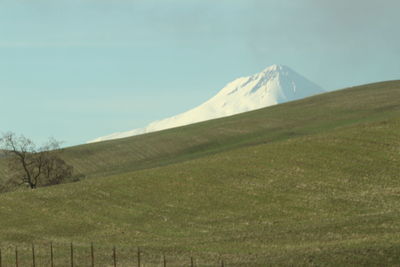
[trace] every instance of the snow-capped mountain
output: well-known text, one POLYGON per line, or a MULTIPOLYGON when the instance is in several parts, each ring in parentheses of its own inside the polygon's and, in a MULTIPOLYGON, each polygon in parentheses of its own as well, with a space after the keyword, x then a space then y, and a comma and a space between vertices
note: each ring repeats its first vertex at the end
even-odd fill
POLYGON ((97 138, 90 142, 95 142, 121 138, 162 130, 208 120, 236 114, 303 98, 325 92, 322 88, 285 66, 277 65, 273 65, 260 72, 248 77, 239 78, 226 85, 222 90, 213 97, 204 103, 188 111, 172 117, 150 123, 147 127, 124 132, 115 133, 107 136, 97 138))

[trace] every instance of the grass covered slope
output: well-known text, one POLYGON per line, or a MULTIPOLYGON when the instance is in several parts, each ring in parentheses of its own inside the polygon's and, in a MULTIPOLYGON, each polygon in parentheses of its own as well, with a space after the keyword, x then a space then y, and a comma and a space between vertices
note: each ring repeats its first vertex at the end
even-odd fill
MULTIPOLYGON (((224 119, 172 130, 174 134, 186 131, 211 133, 203 138, 218 137, 207 146, 186 151, 196 156, 197 151, 208 151, 202 157, 182 156, 182 161, 166 166, 116 174, 111 176, 26 192, 14 192, 0 195, 0 244, 4 247, 11 243, 30 242, 45 243, 52 239, 57 245, 75 241, 81 248, 91 242, 104 247, 111 243, 127 250, 131 246, 141 246, 143 250, 159 256, 163 251, 170 255, 193 255, 201 260, 199 264, 214 264, 221 254, 228 266, 277 264, 316 265, 392 264, 400 262, 400 82, 389 82, 350 89, 224 119), (221 132, 222 137, 217 136, 219 127, 238 130, 238 135, 221 132), (265 114, 275 114, 274 118, 265 114), (263 125, 257 124, 263 119, 263 125)), ((129 142, 130 138, 101 144, 88 145, 103 153, 99 146, 129 142)), ((177 256, 171 261, 180 266, 189 262, 177 256)), ((148 262, 159 263, 160 257, 149 258, 148 262)), ((122 263, 127 260, 121 256, 122 263)))
POLYGON ((134 137, 68 148, 64 157, 74 166, 78 173, 82 173, 89 177, 95 177, 154 167, 162 166, 208 155, 235 148, 287 139, 294 137, 332 130, 336 127, 364 121, 373 121, 382 117, 388 116, 399 109, 400 90, 399 81, 392 81, 361 86, 316 96, 302 100, 296 101, 224 118, 134 137))

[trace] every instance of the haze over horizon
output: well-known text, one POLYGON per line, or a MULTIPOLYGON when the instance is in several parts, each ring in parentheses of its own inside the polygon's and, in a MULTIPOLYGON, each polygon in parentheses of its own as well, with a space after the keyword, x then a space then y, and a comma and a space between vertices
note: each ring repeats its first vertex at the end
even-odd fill
POLYGON ((50 136, 66 141, 65 145, 75 145, 108 133, 142 127, 150 122, 178 114, 199 105, 215 94, 229 82, 237 78, 254 74, 273 64, 286 65, 326 89, 331 90, 367 83, 400 78, 400 37, 398 33, 400 2, 392 0, 319 1, 315 0, 229 1, 130 0, 125 1, 93 0, 25 1, 5 0, 0 3, 0 71, 0 90, 3 100, 0 106, 0 132, 11 131, 23 134, 39 142, 50 136))

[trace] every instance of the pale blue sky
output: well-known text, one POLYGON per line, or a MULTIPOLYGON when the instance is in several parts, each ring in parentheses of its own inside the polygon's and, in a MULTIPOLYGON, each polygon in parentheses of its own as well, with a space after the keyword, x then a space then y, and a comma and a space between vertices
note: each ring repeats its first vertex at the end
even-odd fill
POLYGON ((328 90, 370 82, 400 78, 400 19, 398 15, 400 1, 392 0, 165 0, 0 0, 0 132, 11 131, 23 134, 39 142, 50 136, 72 145, 111 133, 145 126, 149 122, 182 112, 207 100, 233 79, 255 73, 272 64, 285 64, 328 90))

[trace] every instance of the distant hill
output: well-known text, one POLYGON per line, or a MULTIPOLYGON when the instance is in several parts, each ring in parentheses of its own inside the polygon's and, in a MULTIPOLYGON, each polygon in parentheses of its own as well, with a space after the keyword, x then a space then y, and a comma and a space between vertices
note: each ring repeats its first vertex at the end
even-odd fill
POLYGON ((3 258, 11 263, 14 258, 14 246, 27 248, 21 252, 21 266, 31 265, 30 248, 32 242, 36 243, 40 255, 47 255, 50 240, 58 249, 56 255, 68 259, 68 243, 74 240, 77 257, 83 260, 89 252, 89 243, 94 242, 99 260, 110 263, 112 244, 119 248, 118 263, 122 266, 131 266, 138 245, 143 252, 143 261, 150 266, 159 265, 165 252, 170 266, 186 266, 193 255, 197 265, 214 266, 223 258, 227 266, 286 266, 290 265, 345 266, 392 266, 400 263, 400 179, 400 80, 354 87, 237 115, 144 135, 68 148, 64 154, 65 159, 90 178, 80 182, 22 192, 0 194, 0 242, 3 258))
POLYGON ((272 65, 261 72, 248 77, 238 78, 224 87, 219 93, 209 100, 199 106, 181 114, 175 116, 151 123, 147 127, 119 133, 115 133, 104 137, 96 138, 93 142, 115 139, 172 128, 212 119, 224 117, 291 101, 300 99, 325 92, 322 88, 292 70, 288 67, 279 65, 272 65))

